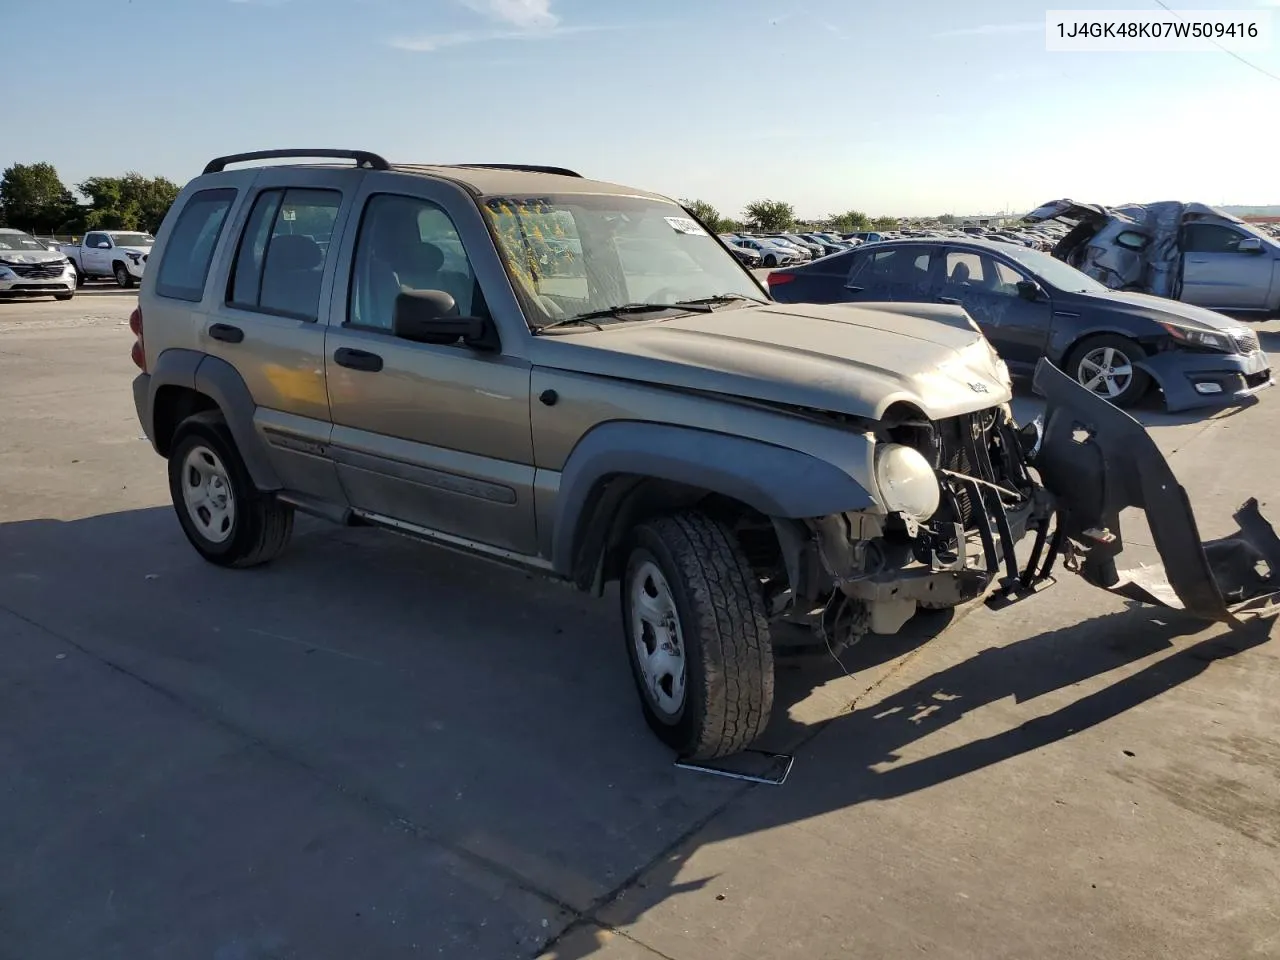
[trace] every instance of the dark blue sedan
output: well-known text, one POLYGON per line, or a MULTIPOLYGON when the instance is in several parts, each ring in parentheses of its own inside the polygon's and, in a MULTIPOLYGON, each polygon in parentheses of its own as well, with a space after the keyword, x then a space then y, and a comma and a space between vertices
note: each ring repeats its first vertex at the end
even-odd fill
POLYGON ((773 272, 767 279, 774 299, 783 303, 896 302, 943 303, 963 307, 1016 375, 1030 374, 1043 356, 1093 391, 1121 407, 1137 402, 1154 382, 1163 392, 1167 408, 1172 411, 1239 401, 1273 384, 1268 358, 1253 331, 1220 313, 1153 296, 1110 290, 1087 275, 1043 253, 1025 247, 949 237, 945 240, 887 241, 773 272))

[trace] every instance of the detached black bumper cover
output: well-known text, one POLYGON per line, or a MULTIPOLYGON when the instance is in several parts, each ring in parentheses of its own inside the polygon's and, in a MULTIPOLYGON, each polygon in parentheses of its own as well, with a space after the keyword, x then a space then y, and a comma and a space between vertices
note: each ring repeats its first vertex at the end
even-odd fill
POLYGON ((1069 543, 1068 563, 1090 583, 1134 600, 1182 610, 1204 619, 1239 624, 1238 613, 1260 609, 1280 598, 1280 538, 1261 515, 1255 498, 1248 501, 1233 516, 1240 529, 1230 537, 1202 543, 1188 497, 1146 429, 1129 415, 1087 390, 1042 358, 1034 375, 1035 388, 1047 401, 1043 439, 1033 464, 1057 502, 1059 530, 1069 543), (1145 510, 1162 565, 1119 573, 1114 559, 1123 549, 1118 515, 1127 506, 1145 510))

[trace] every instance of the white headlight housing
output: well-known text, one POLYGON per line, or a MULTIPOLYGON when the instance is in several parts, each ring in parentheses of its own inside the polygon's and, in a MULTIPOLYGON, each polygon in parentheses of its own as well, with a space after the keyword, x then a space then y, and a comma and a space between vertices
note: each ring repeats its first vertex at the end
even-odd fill
POLYGON ((940 507, 941 494, 936 475, 928 460, 917 449, 901 444, 890 443, 878 445, 875 454, 875 473, 884 506, 890 512, 900 512, 920 521, 928 520, 940 507))

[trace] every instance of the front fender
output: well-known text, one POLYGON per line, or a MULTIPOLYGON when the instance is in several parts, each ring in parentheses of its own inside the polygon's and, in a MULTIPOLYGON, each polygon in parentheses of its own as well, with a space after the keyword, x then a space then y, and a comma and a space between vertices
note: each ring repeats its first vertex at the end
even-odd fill
POLYGON ((1059 528, 1078 556, 1078 571, 1092 584, 1141 602, 1181 609, 1203 619, 1238 624, 1238 614, 1274 599, 1280 592, 1280 539, 1258 510, 1256 498, 1247 501, 1233 517, 1241 529, 1228 538, 1202 543, 1189 497, 1146 429, 1129 415, 1083 387, 1043 358, 1034 373, 1035 389, 1048 400, 1043 437, 1034 465, 1057 502, 1059 528), (1124 550, 1118 516, 1126 506, 1144 509, 1163 567, 1120 573, 1114 560, 1124 550), (1259 560, 1269 572, 1259 573, 1259 560))
MULTIPOLYGON (((799 519, 873 508, 877 502, 864 484, 832 464, 807 454, 756 440, 692 428, 634 421, 615 421, 595 427, 580 440, 564 464, 556 502, 552 558, 555 571, 569 575, 597 485, 611 475, 625 474, 674 482, 731 497, 770 517, 799 519)), ((850 435, 849 443, 868 442, 850 435)))

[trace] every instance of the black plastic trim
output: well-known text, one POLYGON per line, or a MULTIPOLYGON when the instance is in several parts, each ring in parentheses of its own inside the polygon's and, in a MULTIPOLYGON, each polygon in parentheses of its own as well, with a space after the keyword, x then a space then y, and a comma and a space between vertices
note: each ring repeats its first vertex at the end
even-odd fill
POLYGON ((270 159, 309 158, 335 158, 355 160, 358 166, 375 170, 386 171, 391 169, 389 162, 379 155, 368 151, 340 149, 301 149, 292 148, 249 152, 218 157, 210 161, 203 170, 203 174, 223 172, 228 164, 270 159))

